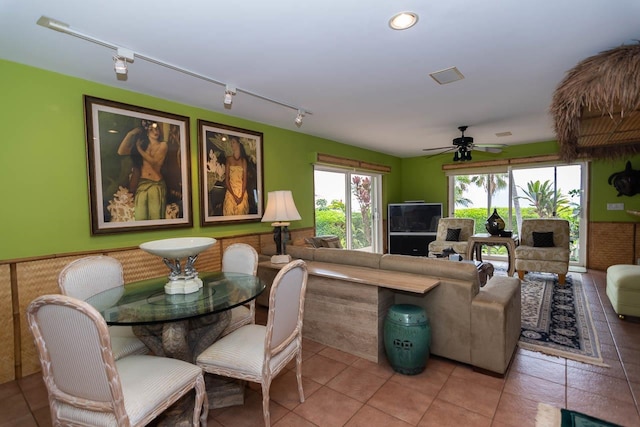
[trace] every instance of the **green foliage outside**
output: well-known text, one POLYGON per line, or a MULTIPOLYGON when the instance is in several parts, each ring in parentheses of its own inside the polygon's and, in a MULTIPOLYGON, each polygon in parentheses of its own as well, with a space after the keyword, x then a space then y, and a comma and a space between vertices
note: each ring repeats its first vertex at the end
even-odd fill
MULTIPOLYGON (((577 260, 577 253, 579 242, 579 225, 580 207, 579 202, 580 190, 570 190, 567 197, 559 191, 555 197, 551 182, 547 180, 543 182, 537 181, 530 181, 526 184, 526 188, 520 187, 525 195, 518 198, 533 206, 520 208, 521 219, 549 218, 553 216, 555 205, 556 217, 570 221, 570 236, 571 260, 577 260)), ((454 217, 461 218, 473 218, 475 222, 475 233, 486 233, 485 223, 489 215, 486 208, 456 208, 454 217)), ((498 214, 504 219, 509 217, 508 207, 496 207, 498 214)), ((514 211, 511 228, 516 235, 519 228, 514 211)), ((490 251, 494 254, 506 254, 506 247, 496 247, 490 251)))
MULTIPOLYGON (((371 246, 371 187, 371 182, 369 177, 361 177, 356 175, 352 177, 351 190, 353 194, 358 202, 359 211, 354 210, 355 206, 352 206, 351 227, 351 249, 359 249, 371 246)), ((324 199, 317 199, 315 208, 316 220, 316 235, 334 235, 339 237, 343 247, 346 247, 346 210, 345 205, 342 201, 334 200, 329 203, 324 199)))

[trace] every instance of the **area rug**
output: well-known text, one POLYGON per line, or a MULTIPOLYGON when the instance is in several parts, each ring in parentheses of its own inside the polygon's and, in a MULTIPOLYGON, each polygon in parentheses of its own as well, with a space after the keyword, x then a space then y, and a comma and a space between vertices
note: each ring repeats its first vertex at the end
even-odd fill
POLYGON ((566 285, 559 285, 556 275, 541 273, 528 273, 522 283, 521 335, 519 341, 519 346, 529 350, 600 366, 607 366, 602 359, 597 332, 593 323, 585 293, 580 278, 579 274, 567 275, 566 285))
POLYGON ((539 403, 536 418, 536 427, 623 427, 579 412, 554 407, 543 403, 539 403))

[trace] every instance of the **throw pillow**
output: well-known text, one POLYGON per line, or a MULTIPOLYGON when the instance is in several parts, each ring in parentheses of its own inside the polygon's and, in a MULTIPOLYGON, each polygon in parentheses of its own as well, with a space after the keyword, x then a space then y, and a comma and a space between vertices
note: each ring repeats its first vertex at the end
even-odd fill
POLYGON ((318 243, 315 238, 311 237, 312 238, 305 238, 304 240, 307 246, 313 248, 317 248, 320 246, 317 246, 318 243))
POLYGON ((335 236, 330 236, 332 237, 326 237, 322 238, 322 247, 331 248, 338 248, 338 249, 342 248, 341 243, 339 237, 335 236))
POLYGON ((461 229, 459 228, 448 228, 447 230, 446 241, 459 241, 461 229))
POLYGON ((533 237, 534 247, 554 247, 553 232, 532 232, 533 237))

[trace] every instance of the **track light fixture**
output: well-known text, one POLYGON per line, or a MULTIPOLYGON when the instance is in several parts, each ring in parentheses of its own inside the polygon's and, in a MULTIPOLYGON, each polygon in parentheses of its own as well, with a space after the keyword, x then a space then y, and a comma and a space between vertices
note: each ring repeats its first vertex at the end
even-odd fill
MULTIPOLYGON (((230 108, 233 101, 233 96, 238 92, 290 109, 297 110, 298 114, 295 120, 296 125, 300 126, 302 122, 302 117, 313 114, 310 111, 301 109, 298 106, 248 90, 228 85, 221 81, 194 71, 189 70, 147 55, 138 51, 135 55, 136 59, 142 60, 189 76, 198 79, 218 85, 225 86, 224 104, 225 108, 230 108)), ((134 62, 134 51, 120 47, 114 43, 109 41, 100 39, 71 27, 69 24, 46 16, 41 16, 37 21, 37 25, 56 31, 67 34, 110 49, 116 50, 117 54, 113 57, 114 61, 114 68, 118 76, 119 80, 126 80, 127 68, 127 62, 134 62)))
POLYGON ((234 86, 226 85, 224 99, 224 104, 225 108, 231 108, 232 102, 233 102, 233 98, 236 94, 236 89, 234 86))
POLYGON ((117 48, 117 54, 113 57, 114 63, 114 71, 119 75, 126 76, 127 72, 127 62, 134 62, 134 52, 128 49, 121 48, 117 48))

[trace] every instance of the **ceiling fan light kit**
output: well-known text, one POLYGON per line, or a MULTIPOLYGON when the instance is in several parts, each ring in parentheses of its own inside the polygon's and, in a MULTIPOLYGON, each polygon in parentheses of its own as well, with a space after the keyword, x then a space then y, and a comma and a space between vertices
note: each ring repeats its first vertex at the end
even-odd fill
POLYGON ((438 150, 446 150, 442 153, 451 151, 455 149, 453 160, 454 162, 463 161, 471 161, 472 159, 471 151, 474 150, 482 151, 492 153, 500 153, 506 145, 504 144, 474 144, 474 138, 463 135, 468 126, 459 126, 458 129, 461 133, 461 136, 453 139, 452 143, 454 147, 442 147, 423 149, 423 151, 438 150))

